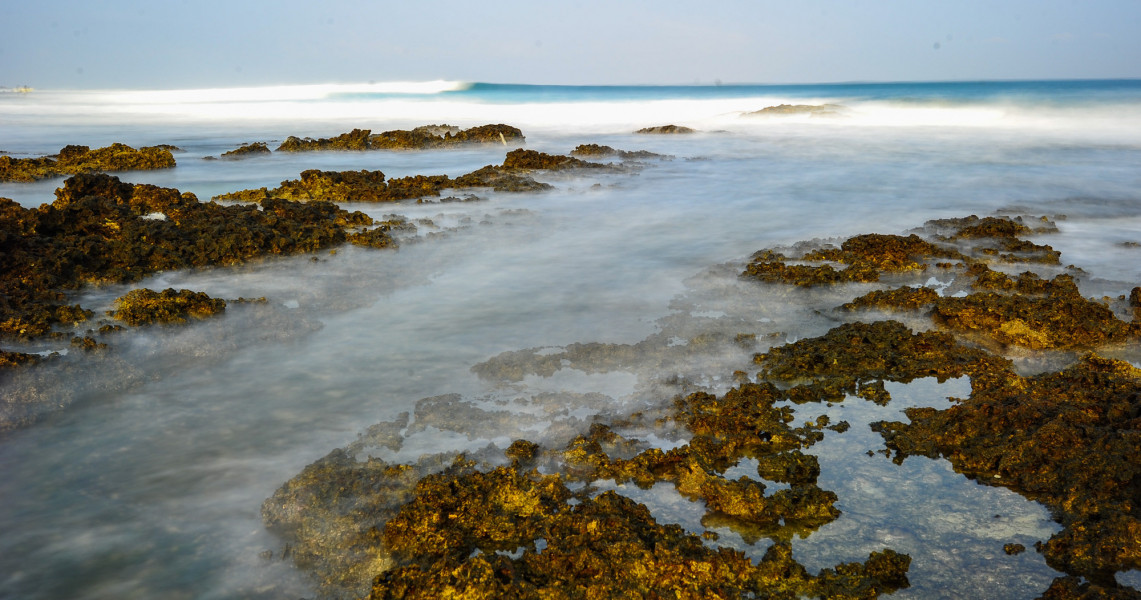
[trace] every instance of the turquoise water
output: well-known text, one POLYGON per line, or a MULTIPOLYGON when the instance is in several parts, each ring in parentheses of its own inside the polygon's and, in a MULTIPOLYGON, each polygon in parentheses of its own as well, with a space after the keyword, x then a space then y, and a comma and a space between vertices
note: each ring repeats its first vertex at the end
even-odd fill
MULTIPOLYGON (((421 220, 422 241, 391 252, 358 249, 258 262, 235 268, 157 274, 142 285, 196 289, 223 298, 267 296, 266 307, 235 307, 222 318, 181 328, 143 328, 115 338, 110 356, 134 366, 127 374, 109 360, 66 372, 51 368, 0 382, 0 398, 35 397, 38 423, 0 438, 0 598, 313 597, 313 586, 288 563, 259 556, 282 545, 260 525, 259 504, 304 466, 428 397, 452 394, 485 407, 555 393, 579 417, 667 400, 679 390, 661 381, 686 380, 722 392, 734 368, 748 368, 751 352, 697 353, 664 365, 649 355, 618 373, 591 374, 569 369, 505 386, 476 379, 469 368, 503 352, 537 347, 553 353, 574 342, 677 344, 702 332, 750 329, 772 344, 823 333, 836 323, 828 314, 842 294, 776 294, 737 281, 735 274, 754 250, 816 238, 841 239, 863 232, 902 233, 933 218, 1002 213, 1056 216, 1060 233, 1039 240, 1063 252, 1063 262, 1086 270, 1079 284, 1088 296, 1127 294, 1141 279, 1141 81, 1076 81, 652 87, 519 86, 463 83, 324 85, 212 90, 47 90, 0 97, 0 149, 20 157, 52 154, 65 144, 176 144, 177 169, 120 174, 127 181, 175 187, 207 199, 223 192, 278 184, 305 169, 380 169, 389 176, 463 173, 504 160, 500 145, 434 152, 275 154, 235 162, 202 160, 251 141, 277 142, 289 135, 330 137, 357 127, 378 131, 444 122, 464 127, 503 121, 523 129, 527 148, 564 154, 583 142, 670 155, 626 174, 538 174, 556 189, 543 194, 484 194, 480 203, 345 207, 421 220), (836 116, 749 117, 744 114, 781 103, 843 105, 836 116), (665 123, 693 127, 692 136, 646 136, 633 131, 665 123)), ((865 556, 870 549, 895 546, 913 554, 912 587, 895 597, 1033 598, 1056 576, 1033 551, 1012 559, 1001 554, 1001 537, 1030 545, 1055 530, 1043 508, 1002 489, 981 487, 953 473, 945 463, 912 458, 902 467, 865 453, 881 445, 864 423, 897 416, 904 405, 939 405, 963 390, 954 383, 892 389, 899 402, 883 408, 853 400, 828 410, 854 428, 821 444, 822 485, 842 496, 844 517, 793 547, 810 570, 865 556)), ((373 450, 388 460, 414 460, 420 452, 480 447, 522 436, 543 438, 546 424, 521 414, 515 422, 474 420, 467 433, 429 427, 410 435, 400 455, 373 450)), ((0 186, 0 194, 30 207, 51 201, 61 179, 0 186)), ((694 509, 666 492, 646 500, 660 517, 694 528, 694 509)), ((127 287, 86 289, 77 300, 100 313, 127 287)), ((763 553, 726 531, 723 543, 763 553)), ((28 351, 66 350, 42 341, 28 351)))
MULTIPOLYGON (((786 85, 726 84, 707 85, 579 86, 504 84, 478 82, 457 85, 458 89, 436 92, 441 96, 449 98, 458 97, 473 101, 496 102, 626 101, 635 100, 739 98, 763 96, 783 96, 808 99, 824 97, 857 101, 944 102, 984 102, 1008 99, 1017 99, 1034 102, 1067 103, 1135 102, 1141 99, 1141 80, 1081 80, 1041 81, 1016 81, 920 82, 866 82, 786 85)), ((358 93, 335 94, 347 98, 392 97, 395 93, 358 93)))

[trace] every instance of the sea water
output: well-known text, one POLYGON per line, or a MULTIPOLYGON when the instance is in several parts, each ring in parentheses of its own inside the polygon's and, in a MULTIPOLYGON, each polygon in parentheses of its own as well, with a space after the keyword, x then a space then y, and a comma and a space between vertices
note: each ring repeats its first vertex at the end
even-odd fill
MULTIPOLYGON (((35 423, 0 436, 0 596, 30 598, 314 596, 313 584, 280 557, 282 542, 262 527, 259 506, 277 487, 330 450, 351 444, 371 425, 414 413, 402 450, 368 449, 385 460, 414 460, 420 453, 504 446, 517 436, 542 440, 550 418, 519 398, 555 397, 580 418, 666 403, 684 388, 723 392, 757 349, 823 333, 836 324, 827 315, 843 295, 773 292, 735 277, 753 251, 819 238, 839 241, 858 233, 905 233, 932 218, 1000 214, 1050 216, 1061 231, 1041 238, 1087 274, 1079 283, 1086 295, 1119 296, 1141 283, 1141 81, 1080 81, 770 86, 575 87, 442 82, 165 91, 52 91, 0 94, 0 149, 16 157, 50 155, 66 144, 176 144, 176 169, 119 174, 126 181, 173 187, 206 200, 223 192, 277 185, 306 169, 382 171, 388 176, 466 173, 503 160, 504 146, 409 152, 276 153, 237 161, 205 160, 253 140, 275 144, 289 135, 331 137, 357 127, 379 132, 438 122, 464 127, 501 122, 522 128, 528 148, 563 155, 582 142, 669 155, 622 173, 538 173, 554 190, 529 195, 477 191, 480 202, 344 206, 377 217, 396 213, 418 224, 418 240, 393 251, 349 247, 302 256, 269 258, 234 267, 158 273, 139 286, 189 288, 227 299, 266 297, 266 305, 231 305, 222 317, 183 326, 137 328, 110 339, 110 357, 64 371, 52 365, 5 377, 0 394, 38 400, 20 407, 35 423), (606 372, 568 368, 511 382, 481 380, 470 368, 506 352, 560 353, 574 343, 635 344, 675 349, 702 331, 756 332, 759 348, 659 362, 651 359, 606 372), (485 411, 518 405, 518 416, 450 429, 416 411, 418 400, 451 394, 485 411), (746 113, 781 104, 837 104, 836 116, 750 116, 746 113), (638 128, 670 124, 695 128, 690 135, 635 135, 638 128)), ((855 399, 830 407, 797 407, 799 419, 826 413, 853 426, 807 450, 821 457, 821 487, 838 492, 842 517, 793 544, 795 557, 813 571, 887 547, 912 554, 911 587, 894 597, 1035 598, 1056 575, 1034 551, 1005 557, 1002 543, 1044 541, 1057 529, 1044 508, 1003 489, 978 485, 954 473, 946 462, 912 457, 899 466, 876 452, 883 444, 866 423, 901 419, 907 405, 947 406, 947 397, 968 394, 964 381, 894 386, 886 408, 855 399)), ((663 485, 647 491, 616 487, 650 506, 659 519, 699 532, 702 509, 663 485)), ((0 184, 0 194, 29 207, 52 202, 58 180, 0 184)), ((83 289, 75 300, 100 314, 133 285, 83 289)), ((767 545, 723 529, 719 542, 759 556, 767 545)), ((21 351, 66 351, 51 342, 35 342, 21 351)))

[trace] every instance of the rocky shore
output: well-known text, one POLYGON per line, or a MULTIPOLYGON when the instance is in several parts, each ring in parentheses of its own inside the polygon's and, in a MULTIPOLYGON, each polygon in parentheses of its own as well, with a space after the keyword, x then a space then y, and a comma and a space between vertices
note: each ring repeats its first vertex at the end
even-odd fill
MULTIPOLYGON (((414 463, 395 464, 374 458, 358 461, 359 446, 336 450, 282 486, 262 507, 266 523, 289 541, 291 559, 314 574, 329 597, 420 598, 450 590, 455 597, 576 597, 656 594, 687 598, 784 597, 874 598, 908 586, 909 557, 888 547, 873 553, 862 563, 840 564, 811 576, 792 556, 788 542, 838 518, 841 497, 816 485, 821 469, 810 448, 826 436, 844 435, 850 424, 820 416, 793 427, 797 412, 841 402, 891 403, 884 383, 968 377, 972 393, 945 409, 908 409, 909 422, 873 423, 897 464, 913 454, 948 459, 956 470, 984 485, 1004 487, 1048 506, 1063 530, 1035 547, 1061 575, 1041 598, 1138 598, 1138 591, 1116 585, 1115 572, 1140 568, 1141 369, 1094 353, 1117 343, 1138 341, 1141 290, 1116 299, 1088 300, 1077 292, 1074 269, 1060 267, 1058 252, 1020 237, 1054 231, 1052 220, 970 216, 927 223, 918 235, 866 234, 832 245, 800 244, 791 256, 773 249, 758 251, 739 276, 759 286, 805 288, 875 282, 883 286, 833 308, 845 322, 823 335, 780 345, 754 356, 756 374, 732 373, 738 384, 722 396, 698 391, 664 404, 660 412, 603 417, 549 428, 557 434, 541 443, 519 438, 507 448, 425 457, 414 463), (687 500, 704 506, 706 531, 699 534, 658 522, 644 506, 598 486, 605 483, 649 489, 665 483, 687 500), (1062 369, 1024 376, 1004 354, 1011 349, 1057 352, 1062 369), (718 544, 714 528, 727 526, 747 540, 771 543, 759 562, 718 544), (630 434, 641 430, 678 443, 665 449, 630 434), (726 475, 744 459, 755 462, 755 475, 730 478, 726 475), (916 331, 894 318, 929 323, 929 329, 916 331), (1027 268, 1015 277, 999 269, 1027 268), (766 482, 781 487, 768 494, 766 482)), ((561 353, 509 352, 473 368, 484 378, 510 381, 570 368, 591 372, 628 368, 638 360, 659 365, 674 349, 647 343, 645 348, 579 343, 561 353)), ((465 432, 462 422, 481 421, 494 430, 495 412, 463 413, 463 401, 442 399, 418 406, 415 422, 465 432)), ((413 431, 404 420, 373 427, 360 443, 397 449, 413 431)), ((698 335, 680 353, 712 347, 698 335)), ((748 348, 756 333, 740 332, 733 343, 748 348)), ((1013 541, 1001 545, 1007 555, 1025 550, 1013 541)))
MULTIPOLYGON (((213 199, 240 203, 201 202, 194 194, 152 185, 127 183, 103 171, 174 166, 170 146, 134 150, 121 144, 90 152, 86 146, 66 146, 55 159, 14 159, 0 155, 8 177, 23 181, 78 171, 57 189, 54 202, 30 209, 0 197, 0 299, 0 339, 24 343, 40 339, 70 339, 73 349, 98 350, 107 348, 107 336, 121 331, 122 325, 176 324, 224 312, 227 301, 190 290, 133 290, 118 300, 109 321, 67 299, 89 285, 134 283, 162 271, 234 265, 270 256, 311 253, 348 243, 373 248, 397 248, 399 237, 415 238, 417 226, 397 215, 379 222, 358 211, 344 211, 336 203, 421 201, 440 197, 445 190, 516 192, 546 191, 552 186, 534 179, 535 172, 589 170, 622 173, 637 168, 626 160, 656 158, 649 153, 615 153, 621 162, 602 163, 518 148, 507 152, 502 165, 489 165, 463 176, 419 175, 388 179, 380 171, 306 171, 276 188, 232 192, 213 199)), ((516 127, 488 125, 463 130, 449 126, 429 126, 371 136, 367 130, 309 144, 305 150, 343 150, 345 139, 367 139, 370 149, 440 149, 475 143, 522 143, 523 135, 516 127)), ((0 378, 7 371, 61 358, 0 348, 0 378)), ((26 417, 0 418, 0 431, 30 424, 26 417)), ((254 142, 235 151, 236 156, 268 152, 264 144, 254 142)))
MULTIPOLYGON (((648 390, 681 390, 633 411, 617 411, 599 396, 568 394, 518 399, 519 413, 452 395, 421 399, 413 413, 370 426, 355 443, 333 450, 284 483, 260 508, 265 525, 283 540, 266 558, 287 559, 312 576, 321 598, 371 598, 877 598, 911 586, 912 556, 889 545, 813 573, 793 555, 793 539, 808 537, 844 514, 844 499, 826 484, 813 446, 853 427, 817 412, 840 403, 892 403, 887 384, 966 378, 971 394, 938 407, 907 408, 907 421, 881 420, 871 426, 883 439, 883 460, 899 464, 916 455, 949 462, 964 478, 1012 491, 1047 507, 1061 530, 1033 547, 1059 575, 1040 598, 1141 598, 1141 592, 1118 584, 1117 573, 1141 569, 1141 370, 1112 355, 1141 337, 1141 286, 1117 298, 1087 298, 1080 292, 1084 274, 1041 240, 1057 230, 1054 217, 969 216, 927 222, 911 233, 863 233, 835 243, 817 240, 783 248, 764 248, 731 269, 735 284, 796 302, 800 292, 826 290, 836 301, 822 309, 837 324, 821 335, 761 339, 760 319, 688 321, 636 344, 576 343, 562 348, 510 350, 471 367, 486 382, 505 385, 574 368, 585 373, 634 372, 648 390), (430 427, 462 436, 513 439, 474 451, 425 454, 414 460, 383 460, 369 451, 399 452, 409 437, 430 427), (702 512, 700 531, 669 522, 615 488, 670 491, 702 512), (739 368, 707 374, 733 384, 717 394, 676 374, 680 364, 712 371, 735 361, 739 368), (759 557, 721 543, 717 529, 733 531, 747 546, 765 546, 759 557), (1014 359, 1035 356, 1033 371, 1014 359)), ((219 316, 235 304, 266 300, 222 299, 191 290, 136 288, 117 299, 106 320, 84 330, 96 314, 68 299, 88 284, 134 283, 161 271, 233 265, 267 256, 311 253, 348 244, 392 249, 416 227, 398 216, 381 222, 337 203, 426 201, 452 190, 541 191, 552 186, 534 178, 543 172, 628 173, 660 155, 586 144, 563 156, 512 148, 502 162, 456 177, 429 174, 387 179, 383 172, 306 170, 275 188, 235 191, 206 202, 176 189, 129 183, 99 171, 174 167, 169 148, 131 149, 118 143, 104 150, 68 145, 53 159, 0 159, 0 179, 25 181, 71 173, 51 203, 30 209, 0 198, 0 341, 60 338, 87 352, 107 349, 103 336, 127 327, 160 327, 219 316)), ((522 144, 522 131, 505 125, 460 128, 433 125, 378 134, 362 128, 333 138, 288 138, 274 152, 440 149, 467 143, 522 144)), ((1 350, 0 377, 54 358, 1 350)), ((271 153, 265 142, 254 142, 223 157, 271 153)), ((1013 538, 1000 545, 1011 556, 1027 550, 1013 538)), ((819 113, 802 107, 777 107, 776 113, 819 113)), ((689 133, 667 125, 638 133, 689 133)))

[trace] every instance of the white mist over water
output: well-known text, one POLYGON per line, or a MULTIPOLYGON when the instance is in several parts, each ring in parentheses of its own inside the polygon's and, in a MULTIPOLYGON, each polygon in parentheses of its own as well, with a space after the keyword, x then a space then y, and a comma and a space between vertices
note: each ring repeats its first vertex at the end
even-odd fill
MULTIPOLYGON (((189 288, 227 299, 266 296, 267 305, 230 305, 224 317, 182 327, 136 329, 110 339, 110 357, 77 375, 45 368, 27 376, 52 401, 38 424, 0 437, 0 596, 31 598, 272 597, 313 595, 305 578, 279 559, 280 542, 262 528, 260 502, 307 464, 353 441, 370 425, 414 411, 420 399, 451 394, 483 405, 549 391, 600 392, 614 409, 646 401, 630 373, 584 374, 567 368, 548 380, 532 376, 507 389, 479 380, 469 368, 502 352, 592 342, 633 344, 674 327, 714 326, 720 318, 778 335, 772 343, 823 333, 835 323, 813 312, 812 295, 766 296, 731 276, 754 250, 820 237, 842 239, 861 232, 903 233, 929 219, 1006 211, 1035 215, 1066 215, 1058 234, 1041 238, 1090 274, 1083 292, 1118 295, 1141 283, 1141 240, 1141 122, 1135 105, 1075 109, 1026 106, 910 107, 903 103, 850 103, 851 116, 836 118, 743 118, 740 113, 782 103, 818 103, 790 97, 596 101, 517 104, 473 101, 446 95, 424 99, 311 98, 304 89, 295 97, 219 94, 206 103, 176 94, 2 98, 0 148, 16 156, 52 154, 65 144, 177 144, 177 169, 120 174, 121 179, 193 191, 202 200, 227 191, 276 185, 306 169, 379 169, 391 177, 415 174, 461 174, 502 161, 506 148, 493 146, 452 151, 276 154, 237 161, 202 161, 244 143, 304 135, 330 137, 357 127, 378 131, 444 122, 465 127, 500 121, 523 128, 529 148, 562 154, 585 142, 672 155, 627 174, 537 174, 557 189, 542 194, 479 194, 485 201, 453 204, 345 205, 377 217, 394 213, 419 222, 421 241, 391 252, 349 247, 310 256, 275 258, 232 268, 158 274, 140 286, 189 288), (634 135, 635 128, 670 123, 695 127, 700 133, 677 136, 634 135)), ((1012 531, 1043 540, 1042 509, 1000 489, 984 488, 916 458, 904 465, 925 481, 896 501, 941 498, 923 524, 898 523, 855 489, 861 481, 903 472, 881 457, 845 458, 873 447, 875 437, 860 428, 880 408, 850 400, 842 406, 854 429, 820 444, 822 467, 849 465, 857 480, 835 482, 846 516, 793 548, 813 568, 862 557, 842 555, 827 545, 846 531, 873 545, 930 543, 932 532, 952 536, 1000 506, 1012 531)), ((990 585, 996 597, 1034 597, 1055 574, 1029 553, 1017 559, 1030 582, 959 573, 939 580, 969 596, 990 585)), ((462 447, 474 449, 510 438, 510 425, 488 425, 474 437, 429 428, 417 433, 400 455, 462 447)), ((0 194, 29 207, 52 201, 57 181, 0 185, 0 194)), ((109 286, 80 293, 78 302, 100 313, 131 286, 109 286)), ((930 554, 911 571, 915 588, 896 597, 919 597, 933 589, 922 577, 940 567, 930 554)), ((965 552, 993 553, 1002 543, 966 535, 965 552)), ((728 387, 730 370, 706 373, 715 392, 728 387)), ((10 389, 28 380, 18 375, 1 384, 10 389)), ((957 392, 932 391, 925 403, 957 392)), ((748 363, 750 351, 728 359, 748 363)))

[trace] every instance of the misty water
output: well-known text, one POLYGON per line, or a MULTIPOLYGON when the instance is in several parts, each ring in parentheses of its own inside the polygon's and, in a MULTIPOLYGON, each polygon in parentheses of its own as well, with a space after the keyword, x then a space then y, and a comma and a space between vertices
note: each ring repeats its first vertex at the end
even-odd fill
MULTIPOLYGON (((236 161, 204 160, 247 142, 280 140, 289 135, 333 136, 356 127, 382 130, 443 122, 464 126, 503 122, 523 128, 527 148, 563 155, 582 142, 666 154, 622 173, 537 173, 554 191, 520 194, 475 191, 477 202, 344 206, 377 217, 399 214, 419 227, 396 251, 348 247, 230 267, 158 274, 135 285, 83 289, 74 300, 102 316, 115 298, 135 287, 193 289, 222 299, 266 297, 267 304, 230 304, 223 316, 182 326, 135 328, 115 336, 102 358, 75 357, 0 379, 0 395, 42 400, 25 408, 37 421, 0 437, 0 596, 16 598, 205 598, 314 596, 313 584, 280 555, 283 543, 262 526, 260 504, 288 479, 333 449, 353 444, 371 425, 413 414, 402 450, 361 446, 388 461, 414 461, 421 453, 500 446, 520 437, 541 441, 558 411, 532 399, 546 394, 579 419, 662 406, 687 389, 725 392, 737 368, 753 374, 752 353, 826 331, 839 323, 829 310, 854 295, 853 288, 828 291, 776 290, 736 278, 753 251, 819 238, 839 241, 858 233, 905 233, 930 219, 991 214, 1051 216, 1061 231, 1041 238, 1088 275, 1078 282, 1086 296, 1119 296, 1141 282, 1141 124, 1137 106, 1029 109, 998 103, 967 106, 859 104, 846 119, 748 119, 738 113, 780 103, 784 98, 748 97, 650 102, 496 103, 457 100, 298 102, 100 104, 101 100, 59 101, 52 110, 5 99, 0 149, 18 156, 53 153, 66 144, 176 144, 177 168, 118 174, 125 181, 173 187, 205 200, 224 192, 275 185, 307 169, 381 169, 387 176, 460 174, 503 161, 505 147, 489 146, 445 151, 275 154, 236 161), (664 363, 652 358, 603 373, 564 368, 548 378, 534 373, 510 382, 480 379, 471 368, 508 351, 559 353, 571 344, 594 342, 676 348, 707 332, 757 334, 758 347, 676 352, 664 363), (461 406, 518 411, 517 416, 453 428, 418 401, 451 393, 461 406), (635 128, 668 123, 694 126, 700 133, 682 136, 634 135, 635 128)), ((912 555, 911 586, 892 598, 1033 598, 1057 576, 1034 550, 1007 557, 1003 543, 1043 541, 1059 529, 1044 508, 1002 488, 981 486, 955 473, 947 462, 915 457, 894 465, 868 422, 901 419, 906 406, 948 406, 947 398, 969 395, 968 381, 922 382, 888 386, 894 399, 886 408, 853 398, 834 406, 795 407, 801 420, 825 414, 853 425, 806 450, 821 459, 820 487, 837 492, 843 516, 793 544, 795 557, 813 571, 887 547, 912 555)), ((611 486, 650 506, 657 518, 700 533, 703 508, 662 487, 611 486)), ((29 184, 0 183, 0 194, 29 207, 51 202, 58 179, 29 184)), ((718 543, 761 556, 769 542, 746 540, 724 527, 718 543)), ((40 352, 66 351, 66 342, 5 347, 40 352)), ((1136 347, 1116 351, 1138 365, 1136 347)))

